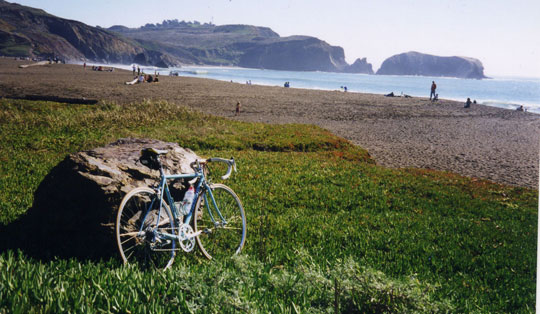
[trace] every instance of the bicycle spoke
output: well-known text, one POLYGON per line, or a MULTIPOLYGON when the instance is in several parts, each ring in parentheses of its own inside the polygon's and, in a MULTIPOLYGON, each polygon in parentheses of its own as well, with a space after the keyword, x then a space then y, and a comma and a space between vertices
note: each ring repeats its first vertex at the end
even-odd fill
POLYGON ((126 233, 120 234, 120 236, 131 236, 132 238, 136 237, 139 233, 140 232, 130 232, 126 233))
POLYGON ((212 200, 210 195, 206 196, 208 204, 201 205, 202 201, 199 201, 198 208, 203 211, 202 214, 196 215, 194 221, 195 231, 200 230, 203 232, 196 238, 202 253, 208 258, 220 258, 230 256, 239 252, 243 247, 245 236, 245 221, 243 209, 238 198, 231 189, 221 184, 212 185, 212 193, 215 203, 212 200), (222 216, 227 224, 222 225, 222 216))
POLYGON ((136 236, 133 236, 121 242, 122 246, 123 245, 128 242, 133 240, 136 239, 136 236))
POLYGON ((172 223, 173 219, 167 204, 163 202, 160 210, 157 208, 160 203, 157 199, 154 191, 148 188, 136 188, 125 196, 118 212, 116 229, 118 246, 124 263, 139 263, 143 266, 154 266, 157 268, 165 268, 171 265, 174 258, 175 241, 160 241, 160 232, 166 232, 174 236, 174 229, 172 223), (144 234, 139 234, 141 230, 144 234))
POLYGON ((133 254, 133 252, 131 252, 127 257, 128 260, 131 259, 131 258, 133 254))
POLYGON ((224 226, 226 227, 219 227, 220 229, 233 230, 242 230, 242 228, 240 227, 230 227, 224 226))
MULTIPOLYGON (((130 251, 135 249, 137 247, 134 245, 129 247, 128 247, 123 251, 125 252, 130 251)), ((131 254, 133 254, 132 252, 131 254)))

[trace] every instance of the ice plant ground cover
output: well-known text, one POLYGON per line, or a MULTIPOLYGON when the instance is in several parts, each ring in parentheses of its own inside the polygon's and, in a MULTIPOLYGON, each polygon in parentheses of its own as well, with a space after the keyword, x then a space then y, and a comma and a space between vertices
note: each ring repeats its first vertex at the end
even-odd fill
POLYGON ((112 104, 86 105, 69 105, 47 102, 0 100, 0 223, 5 226, 18 219, 32 206, 33 194, 47 173, 69 153, 104 145, 122 137, 144 137, 177 142, 196 151, 201 156, 234 156, 240 171, 227 182, 243 200, 248 223, 247 242, 241 255, 227 261, 207 261, 198 254, 181 254, 169 271, 143 271, 132 266, 122 266, 119 258, 106 261, 83 261, 72 259, 39 260, 26 255, 24 250, 3 250, 0 254, 0 309, 16 312, 104 311, 113 312, 219 312, 351 312, 368 313, 391 312, 533 312, 535 299, 537 215, 538 190, 500 185, 443 172, 413 169, 395 170, 377 166, 366 151, 320 128, 308 125, 271 125, 230 121, 164 102, 145 102, 124 107, 112 104))

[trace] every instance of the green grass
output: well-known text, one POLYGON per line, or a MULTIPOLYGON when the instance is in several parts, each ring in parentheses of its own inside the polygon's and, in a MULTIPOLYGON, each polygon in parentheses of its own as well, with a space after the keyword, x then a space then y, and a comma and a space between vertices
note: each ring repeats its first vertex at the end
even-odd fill
POLYGON ((21 252, 6 251, 0 254, 0 310, 19 312, 109 311, 116 312, 238 312, 356 312, 360 313, 401 312, 525 313, 534 311, 538 191, 499 185, 442 172, 423 170, 392 170, 374 165, 366 151, 318 127, 303 125, 273 125, 242 123, 206 115, 168 103, 145 103, 124 107, 106 104, 92 106, 0 100, 0 222, 7 225, 22 215, 32 205, 34 191, 48 172, 69 153, 104 145, 121 137, 145 137, 176 142, 204 156, 235 157, 240 170, 227 182, 243 200, 248 221, 248 237, 243 255, 225 262, 206 261, 197 254, 180 255, 171 270, 164 272, 142 271, 129 266, 121 266, 119 261, 33 260, 21 252))

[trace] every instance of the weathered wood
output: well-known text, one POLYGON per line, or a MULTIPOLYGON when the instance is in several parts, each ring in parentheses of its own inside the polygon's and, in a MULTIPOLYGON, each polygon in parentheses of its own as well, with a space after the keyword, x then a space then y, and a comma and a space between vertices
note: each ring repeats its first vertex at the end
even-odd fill
POLYGON ((18 99, 38 101, 49 101, 62 103, 77 104, 94 104, 98 103, 98 100, 94 99, 78 98, 70 98, 54 96, 40 95, 25 95, 23 96, 7 96, 6 98, 14 99, 18 99))

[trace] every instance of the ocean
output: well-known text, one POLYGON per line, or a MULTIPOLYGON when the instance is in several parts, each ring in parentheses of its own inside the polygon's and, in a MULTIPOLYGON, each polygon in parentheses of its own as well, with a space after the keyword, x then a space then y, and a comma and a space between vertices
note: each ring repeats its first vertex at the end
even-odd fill
MULTIPOLYGON (((282 86, 286 82, 290 82, 290 88, 298 88, 328 90, 342 90, 346 85, 348 92, 387 94, 392 92, 396 95, 406 94, 415 97, 429 97, 431 82, 435 81, 437 85, 437 92, 440 99, 448 99, 465 102, 468 97, 480 104, 514 110, 523 105, 526 111, 540 114, 540 78, 508 77, 497 77, 481 80, 453 78, 414 76, 378 75, 321 72, 284 71, 240 68, 232 67, 211 67, 187 66, 180 68, 172 68, 166 69, 143 67, 144 72, 151 73, 157 71, 162 75, 167 75, 172 71, 176 71, 181 76, 199 77, 246 84, 248 81, 252 84, 274 86, 282 86)), ((122 66, 122 68, 131 69, 130 67, 122 66)))

